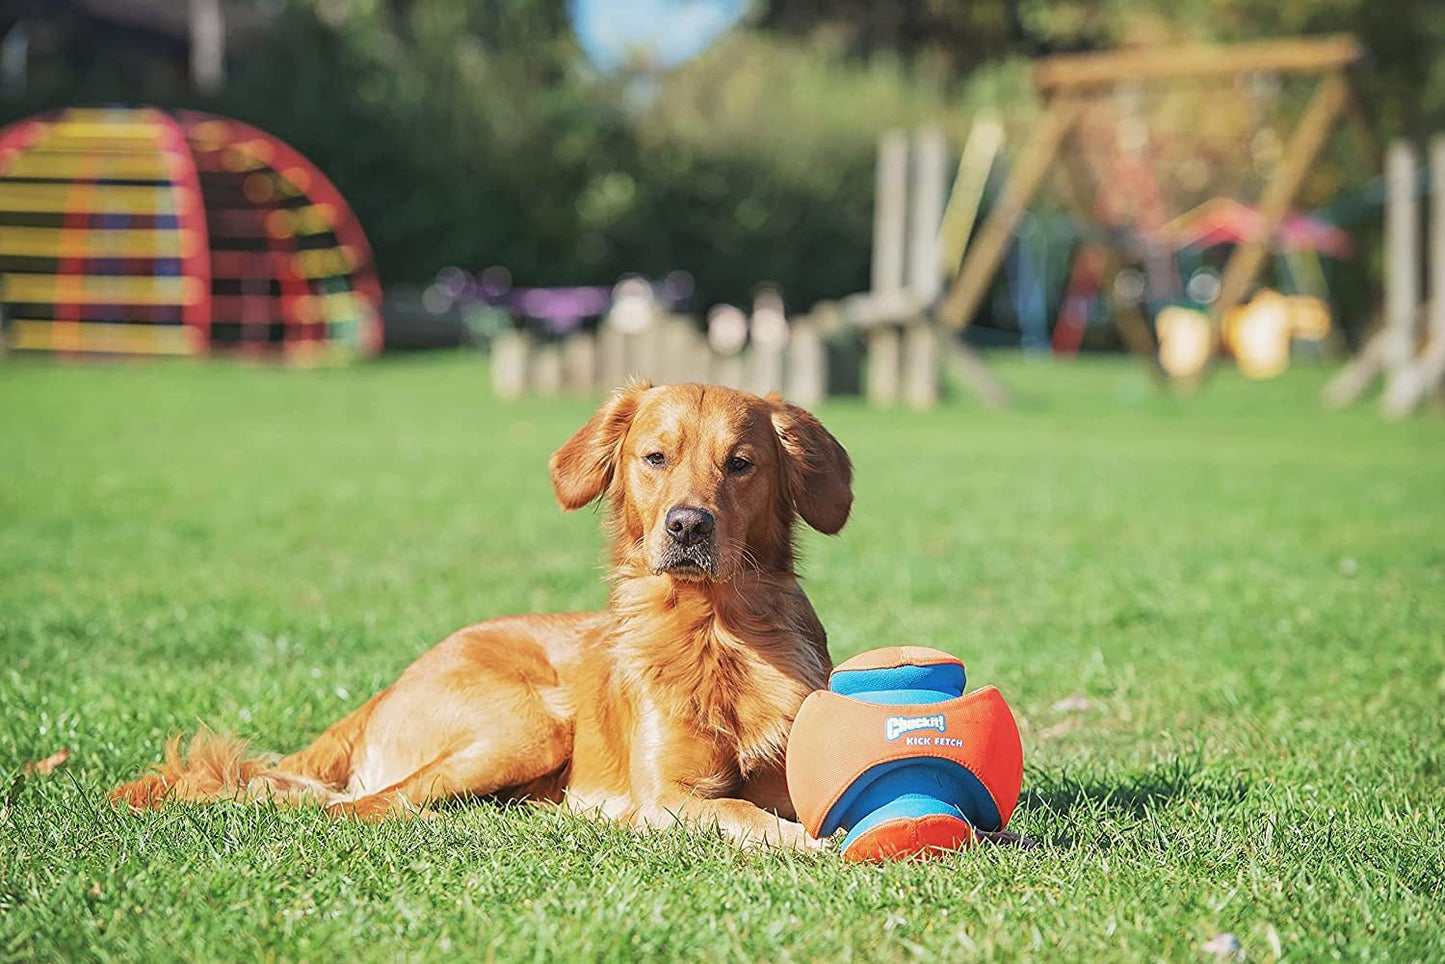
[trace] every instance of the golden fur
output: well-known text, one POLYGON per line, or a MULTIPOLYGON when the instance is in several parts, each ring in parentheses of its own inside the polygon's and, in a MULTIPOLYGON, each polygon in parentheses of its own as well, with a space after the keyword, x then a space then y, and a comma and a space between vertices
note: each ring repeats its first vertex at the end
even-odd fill
POLYGON ((682 822, 716 826, 736 841, 814 846, 796 821, 783 778, 783 753, 793 717, 806 694, 825 685, 831 667, 824 631, 794 573, 793 531, 797 517, 830 535, 843 527, 851 506, 851 466, 844 450, 813 416, 774 397, 762 398, 712 386, 653 387, 636 382, 615 394, 550 460, 554 491, 567 511, 604 499, 614 562, 609 607, 605 612, 507 617, 463 628, 420 657, 390 686, 328 729, 307 749, 276 761, 250 754, 243 742, 202 731, 193 738, 184 757, 173 740, 158 770, 117 788, 111 797, 135 806, 156 806, 164 799, 270 798, 280 802, 318 802, 334 814, 369 819, 419 812, 430 801, 459 796, 498 796, 548 801, 645 827, 682 822), (707 535, 690 544, 670 531, 669 511, 686 506, 710 519, 707 535))

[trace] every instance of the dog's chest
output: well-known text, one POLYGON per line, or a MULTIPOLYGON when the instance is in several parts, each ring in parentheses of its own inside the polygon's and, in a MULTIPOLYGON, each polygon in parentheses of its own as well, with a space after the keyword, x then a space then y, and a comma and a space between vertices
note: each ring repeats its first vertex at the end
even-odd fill
POLYGON ((712 686, 700 688, 696 705, 699 717, 735 749, 738 772, 745 779, 762 768, 782 765, 791 724, 804 699, 827 679, 821 667, 813 667, 806 657, 812 648, 801 640, 773 646, 768 659, 753 647, 720 634, 711 646, 709 671, 716 677, 712 686))

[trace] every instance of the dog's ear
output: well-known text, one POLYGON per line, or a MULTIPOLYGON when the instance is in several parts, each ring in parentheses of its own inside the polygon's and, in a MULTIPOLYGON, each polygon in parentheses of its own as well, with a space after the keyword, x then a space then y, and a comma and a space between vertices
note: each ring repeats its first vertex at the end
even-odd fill
POLYGON ((826 430, 815 416, 801 408, 786 403, 775 394, 766 399, 773 404, 772 423, 783 452, 783 483, 787 497, 798 514, 814 529, 829 535, 839 532, 847 521, 853 500, 851 462, 845 450, 832 434, 826 430))
POLYGON ((643 393, 651 387, 646 381, 634 380, 615 392, 581 428, 551 456, 549 467, 556 497, 563 509, 569 511, 583 507, 599 497, 610 485, 623 441, 643 393))

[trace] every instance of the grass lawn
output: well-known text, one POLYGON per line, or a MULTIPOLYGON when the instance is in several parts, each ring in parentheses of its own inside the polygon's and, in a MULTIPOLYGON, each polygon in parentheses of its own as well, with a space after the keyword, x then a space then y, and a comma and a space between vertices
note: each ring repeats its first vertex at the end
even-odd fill
POLYGON ((1445 959, 1445 419, 1382 424, 1371 409, 1324 415, 1315 403, 1319 372, 1255 386, 1226 373, 1188 402, 1153 395, 1139 371, 1122 363, 1002 367, 1024 400, 1007 414, 986 413, 961 399, 930 415, 884 414, 844 401, 820 411, 858 466, 855 518, 839 539, 806 538, 807 585, 839 659, 878 645, 919 642, 962 654, 975 684, 998 683, 1021 721, 1026 762, 1024 795, 1012 826, 1044 844, 1038 851, 983 849, 924 865, 851 866, 834 856, 739 852, 710 836, 635 833, 530 808, 455 807, 438 823, 366 826, 331 822, 320 813, 225 805, 134 815, 109 808, 105 791, 159 758, 165 737, 203 721, 277 750, 296 748, 391 679, 417 654, 457 625, 504 613, 603 606, 600 535, 590 514, 562 515, 552 503, 545 458, 589 413, 586 401, 495 403, 475 356, 448 356, 318 372, 184 365, 71 367, 26 361, 0 370, 0 958, 591 959, 865 960, 949 957, 1202 959, 1216 935, 1233 933, 1250 959, 1445 959), (73 756, 49 777, 21 775, 21 765, 66 746, 73 756))

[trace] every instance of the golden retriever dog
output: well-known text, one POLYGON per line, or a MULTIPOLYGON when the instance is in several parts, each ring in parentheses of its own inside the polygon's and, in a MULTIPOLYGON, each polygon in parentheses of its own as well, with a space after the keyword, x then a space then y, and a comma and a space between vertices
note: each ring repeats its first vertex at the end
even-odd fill
POLYGON ((276 761, 248 755, 242 742, 204 732, 194 737, 184 758, 173 740, 159 769, 113 791, 112 798, 141 808, 164 800, 263 799, 318 803, 335 815, 371 819, 412 814, 446 798, 491 796, 546 801, 642 827, 714 826, 736 842, 796 847, 816 846, 795 818, 783 776, 784 749, 794 716, 807 694, 826 685, 831 666, 825 632, 794 572, 794 529, 798 518, 825 534, 837 533, 848 519, 852 501, 850 458, 813 415, 774 396, 763 398, 716 386, 632 384, 614 394, 550 459, 552 486, 564 511, 603 501, 611 540, 612 587, 606 612, 498 618, 457 631, 417 659, 391 685, 331 727, 306 749, 276 761))

